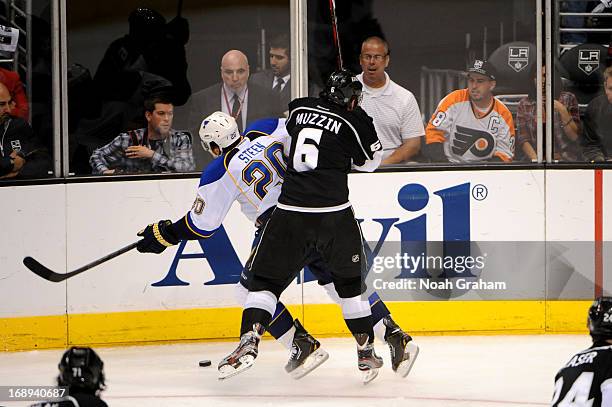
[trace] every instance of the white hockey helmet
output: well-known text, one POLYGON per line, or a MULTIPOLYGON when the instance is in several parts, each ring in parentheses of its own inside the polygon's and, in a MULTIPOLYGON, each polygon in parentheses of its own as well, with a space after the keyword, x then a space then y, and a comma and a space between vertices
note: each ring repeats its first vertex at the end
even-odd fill
POLYGON ((235 119, 229 115, 223 112, 217 111, 205 118, 202 122, 200 127, 199 134, 203 148, 214 156, 213 147, 212 143, 222 150, 231 145, 241 138, 235 119))

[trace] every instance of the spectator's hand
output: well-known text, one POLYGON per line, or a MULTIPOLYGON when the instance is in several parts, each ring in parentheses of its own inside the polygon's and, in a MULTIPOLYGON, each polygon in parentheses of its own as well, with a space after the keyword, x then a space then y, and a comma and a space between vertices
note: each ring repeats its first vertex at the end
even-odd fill
POLYGON ((7 179, 16 177, 19 173, 15 171, 12 172, 4 175, 5 176, 0 176, 0 179, 7 179))
POLYGON ((149 225, 137 234, 143 238, 137 245, 137 250, 142 253, 154 253, 159 254, 163 252, 166 248, 177 244, 178 240, 171 234, 168 228, 173 223, 169 220, 163 220, 149 225))
POLYGON ((154 151, 150 149, 145 146, 129 146, 125 151, 127 157, 130 158, 134 158, 149 159, 153 157, 154 153, 154 151))
POLYGON ((109 170, 104 170, 102 174, 105 175, 111 175, 115 174, 115 169, 107 169, 109 170))
POLYGON ((18 173, 23 167, 26 161, 21 154, 19 154, 15 151, 13 150, 10 155, 10 157, 14 160, 13 163, 13 172, 14 172, 18 173))

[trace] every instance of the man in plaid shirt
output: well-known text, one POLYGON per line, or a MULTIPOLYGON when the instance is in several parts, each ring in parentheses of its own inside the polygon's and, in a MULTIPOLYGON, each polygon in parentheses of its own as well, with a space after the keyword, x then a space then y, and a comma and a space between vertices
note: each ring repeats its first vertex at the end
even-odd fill
POLYGON ((145 100, 145 117, 148 123, 147 127, 122 133, 109 143, 95 150, 89 160, 94 174, 145 173, 170 171, 175 172, 186 172, 195 170, 191 136, 189 132, 175 130, 171 128, 173 116, 173 104, 168 98, 160 96, 145 100))

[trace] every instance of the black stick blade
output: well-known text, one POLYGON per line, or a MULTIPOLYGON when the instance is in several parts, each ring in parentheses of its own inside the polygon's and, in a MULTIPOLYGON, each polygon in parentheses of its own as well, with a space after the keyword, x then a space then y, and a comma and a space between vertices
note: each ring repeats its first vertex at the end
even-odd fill
POLYGON ((33 258, 28 256, 23 259, 23 264, 30 270, 37 275, 41 277, 46 280, 53 282, 60 282, 66 279, 66 274, 62 274, 56 273, 49 269, 44 266, 33 258))

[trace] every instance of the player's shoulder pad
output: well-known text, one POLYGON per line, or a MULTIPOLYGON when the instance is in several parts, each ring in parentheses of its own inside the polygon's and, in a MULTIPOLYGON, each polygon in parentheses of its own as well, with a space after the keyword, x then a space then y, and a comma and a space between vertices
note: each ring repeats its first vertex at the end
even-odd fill
POLYGON ((207 165, 202 172, 199 185, 200 187, 204 185, 210 184, 220 179, 224 175, 226 171, 225 164, 225 155, 216 158, 207 165))
POLYGON ((264 118, 251 123, 244 132, 244 136, 248 138, 252 141, 258 137, 265 135, 269 135, 273 133, 277 129, 278 125, 278 118, 264 118))

